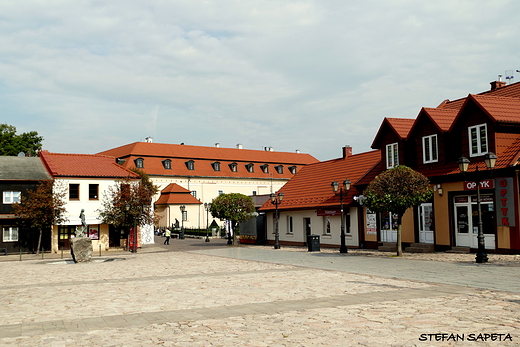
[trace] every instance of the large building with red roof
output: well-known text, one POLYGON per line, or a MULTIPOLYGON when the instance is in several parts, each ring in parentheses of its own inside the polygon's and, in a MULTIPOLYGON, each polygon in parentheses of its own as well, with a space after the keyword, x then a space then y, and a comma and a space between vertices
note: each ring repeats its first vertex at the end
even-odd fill
POLYGON ((235 148, 224 148, 217 144, 213 147, 176 144, 154 143, 149 139, 145 142, 137 142, 104 151, 98 154, 115 157, 124 168, 136 167, 147 173, 154 184, 158 185, 161 191, 156 197, 156 210, 161 217, 159 227, 171 227, 175 220, 183 221, 186 227, 205 228, 208 223, 203 203, 211 203, 212 199, 223 193, 241 193, 247 195, 257 195, 268 194, 279 189, 292 177, 306 165, 318 162, 313 156, 298 152, 278 152, 269 147, 264 150, 256 150, 244 149, 240 144, 235 148), (179 197, 186 198, 181 194, 172 194, 171 189, 187 189, 194 197, 188 201, 179 201, 179 197), (185 207, 184 213, 179 210, 181 206, 185 207))
MULTIPOLYGON (((66 213, 67 220, 64 224, 53 226, 51 238, 51 250, 55 253, 64 249, 70 249, 70 240, 75 233, 76 227, 81 225, 80 214, 84 209, 85 220, 89 230, 88 235, 93 241, 93 249, 97 251, 100 247, 104 251, 110 248, 126 246, 127 230, 117 230, 114 226, 105 224, 100 220, 98 211, 102 206, 103 195, 107 193, 110 187, 115 185, 122 179, 140 179, 139 175, 117 164, 114 157, 99 155, 53 153, 46 151, 40 151, 39 157, 49 173, 56 181, 58 185, 67 190, 66 213)), ((148 243, 153 243, 153 225, 150 230, 145 231, 141 230, 141 242, 148 243)))

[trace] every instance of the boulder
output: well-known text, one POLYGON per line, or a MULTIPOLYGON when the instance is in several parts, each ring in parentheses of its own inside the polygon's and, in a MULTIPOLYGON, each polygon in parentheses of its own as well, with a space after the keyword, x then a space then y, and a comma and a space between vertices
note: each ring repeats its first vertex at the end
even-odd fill
POLYGON ((72 257, 75 263, 87 262, 91 262, 92 252, 92 240, 88 237, 76 237, 71 239, 71 251, 72 257))

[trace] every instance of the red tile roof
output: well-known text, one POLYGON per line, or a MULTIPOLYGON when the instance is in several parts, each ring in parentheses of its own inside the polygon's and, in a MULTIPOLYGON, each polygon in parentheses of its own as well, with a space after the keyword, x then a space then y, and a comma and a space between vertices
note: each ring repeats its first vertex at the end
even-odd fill
POLYGON ((212 147, 139 142, 123 146, 99 153, 125 159, 123 166, 130 168, 135 166, 134 160, 138 158, 144 158, 144 171, 150 175, 179 176, 223 177, 246 178, 273 178, 288 179, 292 177, 289 167, 295 166, 297 171, 305 165, 318 162, 317 159, 308 154, 244 149, 212 147), (189 170, 185 164, 190 160, 194 160, 194 170, 189 170), (171 169, 166 169, 162 163, 167 159, 171 160, 171 169), (249 172, 244 165, 254 163, 254 172, 249 172), (215 171, 212 165, 215 161, 220 163, 220 171, 215 171), (274 168, 279 165, 283 165, 283 173, 278 173, 274 168), (268 164, 268 172, 264 173, 259 166, 268 164), (230 167, 232 163, 237 163, 237 171, 233 172, 230 167))
MULTIPOLYGON (((380 161, 380 151, 376 150, 338 159, 307 165, 279 190, 284 194, 284 198, 282 202, 279 206, 280 210, 335 207, 339 207, 340 203, 339 196, 333 193, 331 187, 331 181, 337 181, 341 184, 345 179, 349 179, 352 183, 352 187, 343 200, 345 205, 351 204, 354 196, 361 194, 355 189, 354 184, 370 170, 374 166, 380 161)), ((263 210, 271 210, 275 207, 268 201, 260 208, 263 210)))
POLYGON ((385 133, 387 127, 396 134, 399 138, 404 140, 408 135, 416 119, 400 118, 391 118, 385 117, 373 141, 371 148, 378 149, 378 145, 381 140, 381 136, 385 133))
POLYGON ((104 178, 123 178, 127 177, 134 178, 140 178, 140 176, 133 172, 117 164, 114 157, 99 155, 77 154, 73 154, 51 153, 47 151, 41 151, 39 155, 47 169, 53 177, 81 177, 104 178))
POLYGON ((202 202, 197 199, 192 195, 190 191, 186 189, 175 183, 171 183, 165 188, 161 192, 160 198, 155 202, 155 205, 167 205, 196 204, 202 204, 202 202))
POLYGON ((423 108, 424 112, 428 116, 441 132, 445 132, 448 131, 453 121, 456 118, 458 110, 450 109, 426 108, 423 108))
POLYGON ((493 96, 471 95, 470 94, 469 98, 477 103, 495 122, 514 123, 520 123, 520 98, 503 97, 493 96))

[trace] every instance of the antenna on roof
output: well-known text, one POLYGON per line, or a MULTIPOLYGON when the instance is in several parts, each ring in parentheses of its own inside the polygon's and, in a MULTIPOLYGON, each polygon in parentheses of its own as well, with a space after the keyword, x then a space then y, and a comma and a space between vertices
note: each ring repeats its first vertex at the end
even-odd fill
POLYGON ((506 82, 512 83, 514 78, 513 71, 514 70, 509 70, 505 71, 505 76, 506 82))
POLYGON ((501 82, 502 75, 500 73, 498 76, 498 81, 501 82))

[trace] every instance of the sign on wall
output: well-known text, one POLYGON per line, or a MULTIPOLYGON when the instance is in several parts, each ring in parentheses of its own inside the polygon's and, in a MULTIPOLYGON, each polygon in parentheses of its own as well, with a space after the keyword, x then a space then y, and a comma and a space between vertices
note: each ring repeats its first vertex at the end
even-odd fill
POLYGON ((366 231, 367 235, 377 235, 377 230, 376 213, 370 212, 367 209, 366 218, 366 231))
POLYGON ((515 226, 514 201, 513 178, 501 178, 497 180, 497 186, 495 192, 497 204, 496 212, 497 216, 497 226, 508 226, 512 227, 515 226))

